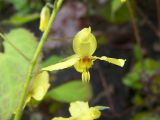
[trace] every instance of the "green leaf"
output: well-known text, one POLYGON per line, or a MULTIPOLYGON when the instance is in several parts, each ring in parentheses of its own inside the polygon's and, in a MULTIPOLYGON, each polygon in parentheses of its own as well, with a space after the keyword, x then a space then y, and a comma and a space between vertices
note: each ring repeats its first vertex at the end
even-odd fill
POLYGON ((115 14, 123 4, 124 3, 120 1, 122 0, 112 0, 111 2, 111 6, 112 14, 115 14))
POLYGON ((160 120, 160 115, 152 113, 153 112, 140 112, 136 114, 135 114, 133 118, 130 120, 160 120))
MULTIPOLYGON (((108 21, 112 23, 122 24, 127 22, 130 21, 130 18, 128 9, 126 5, 124 4, 119 3, 120 0, 114 0, 112 1, 108 4, 107 4, 102 8, 101 9, 99 12, 101 12, 97 15, 100 15, 106 19, 108 21)), ((133 3, 133 0, 131 0, 131 3, 133 3)))
POLYGON ((143 60, 144 64, 143 62, 143 69, 142 68, 142 66, 141 62, 138 61, 133 67, 132 71, 126 75, 123 79, 123 83, 127 86, 134 89, 139 89, 143 88, 143 85, 140 81, 141 73, 142 75, 142 69, 143 71, 143 73, 149 74, 147 75, 151 76, 154 75, 156 71, 160 66, 160 63, 159 63, 156 61, 150 58, 147 58, 143 60))
MULTIPOLYGON (((30 61, 28 61, 12 46, 6 41, 4 41, 3 46, 4 44, 5 51, 4 53, 0 53, 0 69, 1 67, 0 74, 0 97, 0 120, 8 120, 11 116, 14 112, 15 113, 17 107, 20 101, 21 93, 24 87, 23 86, 25 82, 26 72, 27 74, 29 63, 30 65, 30 61)), ((24 29, 14 29, 6 35, 7 40, 15 46, 16 46, 17 49, 23 53, 30 59, 33 57, 34 52, 36 48, 36 38, 28 31, 24 29)))
POLYGON ((72 81, 70 82, 69 82, 60 86, 57 87, 53 89, 48 93, 48 97, 54 99, 58 101, 65 102, 73 102, 78 100, 81 101, 86 101, 90 99, 92 95, 91 86, 90 88, 89 84, 85 84, 80 81, 72 81))
POLYGON ((138 94, 135 94, 132 100, 133 104, 136 106, 141 106, 145 104, 144 98, 141 96, 143 95, 141 95, 137 93, 138 94))
POLYGON ((27 0, 8 0, 9 2, 13 4, 16 9, 17 10, 21 10, 26 6, 27 2, 27 0))
POLYGON ((140 81, 140 76, 141 74, 137 72, 132 72, 128 74, 123 78, 123 84, 124 84, 129 87, 134 89, 138 90, 144 87, 143 86, 143 85, 140 81))
POLYGON ((135 65, 133 67, 131 72, 126 75, 123 79, 123 84, 124 84, 129 87, 133 89, 139 90, 144 87, 143 86, 143 85, 140 81, 140 79, 142 71, 142 66, 140 62, 139 62, 135 63, 135 65))
POLYGON ((148 58, 148 59, 145 60, 144 65, 144 69, 147 74, 151 76, 152 75, 156 72, 156 70, 160 68, 160 63, 157 61, 153 59, 148 58))
POLYGON ((142 59, 141 49, 138 45, 134 45, 134 49, 133 53, 134 51, 134 56, 136 61, 141 61, 142 59))
POLYGON ((30 14, 23 16, 25 15, 22 15, 16 14, 12 16, 8 19, 2 21, 1 24, 9 24, 17 26, 19 26, 28 22, 30 22, 39 18, 39 14, 37 13, 32 13, 34 14, 30 14))
POLYGON ((54 55, 55 56, 52 56, 45 60, 42 64, 42 68, 45 67, 49 66, 49 65, 58 63, 59 61, 63 59, 63 57, 54 55))
POLYGON ((160 74, 157 74, 153 76, 153 78, 152 82, 150 86, 150 88, 152 92, 153 93, 159 95, 160 93, 160 74))

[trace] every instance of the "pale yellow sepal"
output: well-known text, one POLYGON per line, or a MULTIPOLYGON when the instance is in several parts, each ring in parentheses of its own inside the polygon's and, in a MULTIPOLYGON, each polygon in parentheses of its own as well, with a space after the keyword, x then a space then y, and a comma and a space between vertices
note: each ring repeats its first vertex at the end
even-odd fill
POLYGON ((49 75, 48 72, 44 71, 42 71, 42 72, 38 74, 35 78, 34 83, 33 81, 32 91, 33 95, 32 96, 35 100, 39 101, 43 99, 43 98, 47 92, 49 87, 50 87, 49 79, 49 75))
POLYGON ((48 6, 44 6, 41 11, 40 16, 40 22, 39 29, 43 32, 44 32, 48 24, 50 17, 50 8, 49 10, 48 6))
POLYGON ((25 107, 25 106, 31 99, 32 98, 33 98, 38 101, 41 101, 47 92, 49 87, 50 87, 49 79, 49 75, 48 72, 44 71, 41 72, 34 78, 29 91, 26 99, 24 107, 25 107))
POLYGON ((91 107, 91 108, 89 107, 88 102, 84 102, 79 101, 75 102, 74 102, 70 104, 70 106, 69 110, 72 117, 76 119, 74 120, 93 120, 99 118, 101 114, 99 110, 95 107, 91 107))
POLYGON ((101 114, 101 113, 97 107, 89 107, 88 102, 77 101, 75 102, 70 103, 69 111, 71 115, 72 116, 68 118, 58 117, 53 118, 52 120, 94 120, 99 118, 101 114))
POLYGON ((72 117, 76 117, 74 118, 82 116, 87 114, 89 110, 89 107, 88 102, 85 102, 78 101, 70 103, 69 111, 72 117))
POLYGON ((47 71, 51 71, 63 69, 73 66, 77 61, 78 63, 79 58, 80 59, 78 55, 74 55, 70 57, 69 58, 64 60, 64 61, 58 63, 44 68, 42 68, 42 70, 47 71))
POLYGON ((93 56, 94 59, 97 59, 109 62, 110 63, 114 64, 118 66, 123 67, 125 63, 126 60, 122 59, 111 58, 109 57, 103 56, 101 57, 93 56))

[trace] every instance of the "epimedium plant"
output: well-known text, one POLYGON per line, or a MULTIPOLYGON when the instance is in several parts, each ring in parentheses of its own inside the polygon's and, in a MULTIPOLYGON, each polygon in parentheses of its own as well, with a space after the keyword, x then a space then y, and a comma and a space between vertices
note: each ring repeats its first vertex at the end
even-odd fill
MULTIPOLYGON (((38 69, 38 65, 42 48, 46 40, 53 22, 60 7, 63 1, 64 0, 56 0, 54 4, 54 10, 53 10, 49 20, 46 28, 38 45, 38 47, 36 43, 36 38, 29 32, 27 30, 21 29, 11 31, 11 32, 3 37, 5 39, 3 43, 4 43, 5 52, 1 54, 1 67, 6 69, 1 70, 0 74, 2 76, 0 80, 1 81, 0 90, 1 97, 0 101, 1 105, 5 103, 0 109, 0 119, 7 120, 13 115, 13 116, 15 120, 19 120, 23 111, 25 105, 29 100, 31 98, 35 98, 39 101, 44 96, 41 92, 42 95, 38 94, 36 94, 39 88, 34 86, 36 85, 31 83, 37 82, 36 77, 32 77, 35 76, 40 76, 41 72, 39 73, 38 69), (13 70, 10 72, 8 71, 13 70), (29 94, 32 93, 32 95, 29 94), (4 102, 7 101, 7 103, 4 102), (10 43, 12 44, 7 44, 10 43)), ((37 84, 41 84, 40 82, 37 84)))
POLYGON ((1 84, 0 85, 0 96, 1 94, 0 101, 0 105, 1 103, 0 110, 0 119, 5 120, 9 119, 17 107, 17 106, 20 101, 19 97, 16 96, 22 96, 22 91, 24 83, 24 80, 26 76, 26 72, 30 63, 30 59, 32 59, 34 51, 35 51, 36 47, 37 44, 36 39, 30 32, 24 29, 18 28, 20 29, 15 29, 10 31, 8 34, 4 35, 3 36, 5 40, 3 42, 4 50, 3 54, 1 51, 0 56, 0 65, 2 69, 1 68, 0 74, 1 78, 0 79, 1 84), (16 48, 11 45, 15 45, 16 42, 16 47, 19 49, 14 49, 16 48), (20 36, 16 37, 18 33, 19 35, 20 36), (16 51, 21 51, 20 53, 16 51), (21 41, 24 40, 25 40, 25 42, 21 41), (30 49, 30 51, 27 50, 30 49), (25 54, 25 58, 24 56, 25 54))
MULTIPOLYGON (((92 66, 94 61, 98 59, 123 67, 125 63, 125 60, 121 59, 112 58, 104 56, 101 57, 93 56, 97 46, 97 42, 95 36, 91 33, 91 29, 90 27, 82 29, 81 31, 76 34, 73 40, 73 49, 75 54, 65 59, 60 62, 50 66, 39 69, 40 67, 38 63, 40 62, 40 55, 43 47, 51 28, 53 22, 55 18, 57 13, 63 2, 63 0, 55 0, 52 13, 50 15, 50 9, 46 4, 42 9, 40 16, 40 24, 39 28, 43 33, 43 34, 38 45, 36 49, 36 38, 26 30, 20 29, 11 32, 7 35, 0 35, 4 39, 5 53, 0 54, 1 59, 0 66, 5 68, 0 74, 6 81, 0 80, 3 81, 0 87, 7 86, 7 82, 11 82, 11 79, 15 79, 14 86, 15 84, 16 88, 11 90, 10 89, 11 93, 6 93, 7 95, 0 99, 0 103, 1 103, 10 97, 12 98, 19 94, 19 98, 15 98, 14 101, 10 100, 10 105, 8 109, 0 112, 0 119, 6 120, 10 118, 12 113, 14 115, 14 120, 20 120, 23 111, 26 105, 33 99, 39 101, 43 99, 47 92, 50 86, 49 79, 49 75, 47 71, 50 71, 64 69, 73 66, 75 67, 76 71, 82 73, 82 81, 87 83, 90 79, 90 75, 89 70, 92 66), (21 35, 18 40, 27 39, 28 44, 19 44, 15 46, 13 43, 20 42, 14 37, 18 34, 22 34, 21 35), (11 69, 15 68, 20 72, 18 73, 14 72, 8 76, 6 73, 11 69), (28 49, 30 49, 31 53, 27 53, 28 49), (16 84, 20 84, 17 89, 16 84), (24 49, 25 46, 25 51, 24 49)), ((89 107, 87 102, 78 101, 76 102, 71 102, 69 110, 72 116, 65 119, 71 120, 80 120, 84 119, 93 120, 99 118, 101 113, 99 111, 106 107, 102 107, 104 106, 89 107)), ((0 96, 2 91, 7 89, 4 88, 0 88, 0 96)), ((53 120, 60 119, 64 119, 66 118, 53 118, 53 120)), ((6 107, 9 105, 5 103, 6 107)))
POLYGON ((63 0, 56 0, 54 4, 54 10, 53 10, 49 20, 46 28, 45 29, 40 41, 33 57, 31 61, 31 64, 30 64, 26 79, 24 86, 24 90, 22 91, 22 95, 20 103, 18 106, 17 110, 16 111, 15 118, 13 119, 18 120, 21 118, 21 117, 25 102, 27 98, 28 90, 32 76, 32 74, 33 72, 39 57, 42 50, 44 44, 47 39, 47 37, 51 28, 53 22, 60 7, 61 7, 63 0))

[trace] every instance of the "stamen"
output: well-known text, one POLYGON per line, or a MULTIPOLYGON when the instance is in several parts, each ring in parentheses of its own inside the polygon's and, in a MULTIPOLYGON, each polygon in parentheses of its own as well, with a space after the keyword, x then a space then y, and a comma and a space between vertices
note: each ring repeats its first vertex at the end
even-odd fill
POLYGON ((82 82, 85 82, 83 83, 88 82, 89 82, 90 78, 90 74, 88 70, 86 72, 86 69, 83 73, 82 71, 82 82))

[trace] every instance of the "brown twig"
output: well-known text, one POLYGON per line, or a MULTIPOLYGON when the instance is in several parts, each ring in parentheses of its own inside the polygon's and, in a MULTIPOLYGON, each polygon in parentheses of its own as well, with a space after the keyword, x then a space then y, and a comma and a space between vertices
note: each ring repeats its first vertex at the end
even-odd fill
POLYGON ((158 35, 160 41, 160 1, 158 0, 156 0, 156 5, 157 11, 157 15, 158 27, 159 37, 158 35))
POLYGON ((136 40, 138 45, 141 46, 140 42, 141 40, 140 41, 139 31, 137 26, 137 22, 135 17, 134 12, 129 0, 127 0, 126 3, 129 13, 129 14, 131 18, 132 25, 134 32, 136 40))
POLYGON ((141 45, 141 39, 139 34, 139 30, 137 24, 137 22, 134 11, 133 10, 132 6, 130 2, 130 0, 127 0, 126 3, 129 13, 129 14, 131 18, 132 25, 134 32, 135 37, 136 39, 136 43, 139 49, 140 54, 141 56, 140 61, 142 65, 142 72, 144 68, 143 65, 144 67, 143 63, 144 65, 143 60, 143 55, 141 45))
POLYGON ((160 30, 160 0, 156 0, 156 4, 157 12, 158 26, 158 30, 160 30))
POLYGON ((95 95, 95 99, 92 100, 92 103, 95 104, 102 98, 105 97, 106 91, 103 91, 100 93, 96 96, 95 95))
POLYGON ((117 113, 114 107, 114 105, 112 101, 112 90, 109 88, 111 88, 107 83, 107 81, 103 73, 103 69, 102 71, 101 68, 99 64, 97 62, 96 68, 97 66, 98 73, 100 77, 101 83, 102 81, 102 85, 103 87, 105 92, 104 93, 106 97, 106 98, 108 101, 109 106, 114 114, 117 115, 117 113))
POLYGON ((138 7, 137 6, 137 10, 139 14, 143 19, 144 21, 148 26, 148 28, 149 26, 151 30, 154 31, 155 35, 159 37, 160 37, 160 29, 157 29, 153 23, 149 20, 142 10, 138 7))

